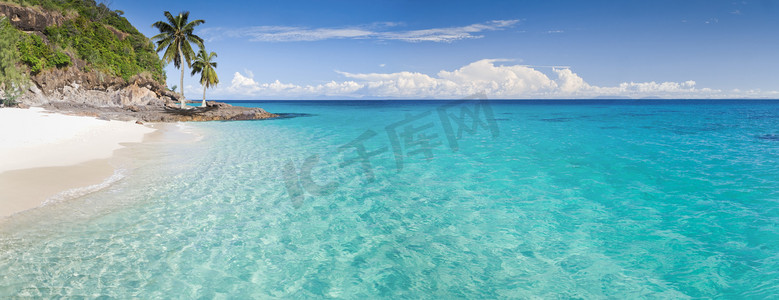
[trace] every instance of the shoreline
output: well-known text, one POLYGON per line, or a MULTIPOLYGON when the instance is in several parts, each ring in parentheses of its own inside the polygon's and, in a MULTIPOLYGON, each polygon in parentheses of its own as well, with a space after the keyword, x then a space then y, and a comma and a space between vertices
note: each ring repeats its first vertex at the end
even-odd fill
POLYGON ((130 122, 101 120, 91 117, 66 115, 56 112, 45 111, 41 108, 0 110, 0 127, 14 129, 0 134, 0 191, 0 220, 6 219, 14 215, 45 205, 50 201, 55 202, 79 197, 102 189, 120 180, 132 167, 131 148, 135 145, 147 143, 161 136, 158 134, 166 124, 155 124, 141 125, 130 122))

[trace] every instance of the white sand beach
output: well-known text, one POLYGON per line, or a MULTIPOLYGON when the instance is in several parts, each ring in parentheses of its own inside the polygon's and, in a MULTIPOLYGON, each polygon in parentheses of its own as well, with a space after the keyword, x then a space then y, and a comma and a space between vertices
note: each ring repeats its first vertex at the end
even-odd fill
POLYGON ((48 198, 64 190, 99 184, 113 175, 114 171, 108 160, 113 156, 115 151, 122 148, 124 143, 140 143, 146 134, 154 132, 155 128, 130 122, 101 120, 91 117, 73 116, 48 112, 41 108, 20 109, 14 108, 0 109, 0 179, 0 218, 28 209, 39 206, 48 198))

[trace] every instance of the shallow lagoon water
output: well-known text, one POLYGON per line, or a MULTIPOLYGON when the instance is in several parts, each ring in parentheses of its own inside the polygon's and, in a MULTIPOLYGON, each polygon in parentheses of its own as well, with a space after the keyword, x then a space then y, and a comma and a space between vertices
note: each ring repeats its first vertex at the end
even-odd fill
POLYGON ((224 296, 239 298, 638 298, 697 298, 701 297, 764 298, 779 294, 779 140, 779 102, 763 101, 499 101, 458 103, 449 107, 450 101, 265 101, 239 104, 262 107, 271 112, 293 114, 278 120, 187 124, 203 138, 196 142, 149 145, 128 177, 99 192, 15 216, 0 227, 0 296, 106 296, 122 298, 210 298, 224 296))

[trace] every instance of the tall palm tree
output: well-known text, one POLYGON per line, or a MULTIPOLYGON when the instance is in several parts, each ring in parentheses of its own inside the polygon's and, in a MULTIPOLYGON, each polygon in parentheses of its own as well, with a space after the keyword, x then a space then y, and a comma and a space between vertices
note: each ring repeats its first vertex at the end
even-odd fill
POLYGON ((195 54, 192 48, 191 42, 203 49, 203 39, 193 33, 194 27, 206 22, 200 19, 188 22, 189 12, 185 11, 173 16, 168 10, 164 12, 168 22, 161 21, 155 22, 152 27, 159 29, 160 33, 152 38, 157 44, 157 52, 164 50, 163 59, 166 63, 173 62, 175 67, 181 69, 181 77, 180 86, 182 98, 180 101, 181 108, 185 108, 186 99, 184 95, 184 88, 183 79, 185 70, 182 64, 182 60, 186 61, 187 66, 191 66, 192 59, 195 54))
POLYGON ((201 107, 206 107, 206 89, 210 87, 215 86, 219 83, 219 79, 215 70, 217 63, 213 61, 218 55, 214 52, 209 53, 203 48, 201 48, 198 53, 193 62, 191 76, 200 73, 201 75, 200 80, 200 84, 203 85, 203 98, 201 107))

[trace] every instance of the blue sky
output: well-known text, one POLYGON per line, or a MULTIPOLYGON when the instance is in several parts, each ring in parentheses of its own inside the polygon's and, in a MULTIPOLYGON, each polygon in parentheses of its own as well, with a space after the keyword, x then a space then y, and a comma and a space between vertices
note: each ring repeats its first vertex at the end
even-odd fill
MULTIPOLYGON (((532 98, 653 97, 678 98, 779 97, 779 1, 452 1, 180 1, 118 0, 111 3, 111 8, 125 10, 125 16, 148 37, 157 34, 150 24, 163 18, 162 11, 191 11, 191 17, 207 20, 195 32, 207 40, 206 49, 218 53, 220 85, 209 92, 209 98, 224 99, 453 98, 483 91, 490 98, 532 98)), ((196 79, 186 76, 185 85, 188 98, 198 99, 203 91, 196 79)), ((167 68, 169 85, 178 84, 179 73, 171 65, 167 68)))

